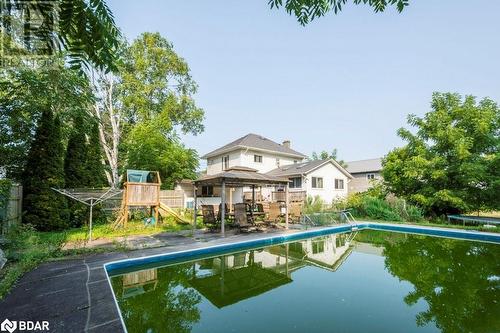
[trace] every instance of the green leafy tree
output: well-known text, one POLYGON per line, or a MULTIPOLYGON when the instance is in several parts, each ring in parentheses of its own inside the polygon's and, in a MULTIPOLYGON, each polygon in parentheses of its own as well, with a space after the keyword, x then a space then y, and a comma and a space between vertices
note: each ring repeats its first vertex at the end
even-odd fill
POLYGON ((21 181, 21 174, 25 166, 28 152, 39 120, 43 110, 49 110, 60 117, 63 125, 63 137, 67 138, 71 130, 71 122, 74 117, 79 116, 83 118, 88 118, 88 110, 93 98, 88 81, 73 71, 65 67, 60 58, 57 66, 36 68, 24 66, 8 70, 0 73, 0 157, 0 167, 5 168, 7 177, 17 181, 21 181))
POLYGON ((153 122, 162 133, 170 135, 177 125, 184 133, 198 134, 204 130, 203 124, 204 114, 202 109, 196 106, 193 97, 197 90, 197 86, 191 77, 190 70, 187 63, 174 52, 173 45, 158 33, 143 33, 124 51, 123 64, 120 68, 119 96, 123 111, 123 114, 129 125, 133 125, 143 122, 153 122))
POLYGON ((409 3, 409 0, 328 0, 268 0, 268 2, 272 8, 280 8, 284 7, 287 13, 296 16, 298 21, 301 25, 305 25, 315 19, 323 16, 332 11, 337 14, 341 11, 344 6, 351 2, 356 5, 363 4, 372 7, 376 13, 384 11, 387 7, 396 7, 398 12, 402 12, 409 3))
POLYGON ((34 225, 38 230, 45 231, 65 229, 68 225, 68 217, 67 203, 65 198, 51 189, 64 187, 64 149, 62 144, 61 125, 61 120, 57 117, 54 119, 52 111, 46 109, 42 113, 28 157, 23 176, 23 190, 24 194, 23 207, 24 213, 23 222, 34 225))
POLYGON ((421 117, 410 115, 407 122, 415 128, 415 132, 402 128, 398 131, 398 135, 408 143, 403 147, 394 149, 383 160, 383 177, 386 185, 391 192, 421 206, 429 213, 438 215, 484 209, 498 209, 500 202, 498 195, 500 191, 499 176, 500 120, 500 110, 497 104, 486 97, 478 103, 473 96, 466 96, 463 100, 459 94, 443 93, 434 93, 432 99, 432 110, 421 117))
POLYGON ((343 167, 347 167, 347 164, 342 160, 338 160, 337 157, 337 150, 335 147, 330 153, 324 150, 319 153, 313 152, 310 158, 308 159, 313 161, 316 160, 322 160, 333 159, 343 167))
POLYGON ((134 127, 130 134, 127 144, 128 152, 127 156, 128 168, 159 171, 163 188, 172 188, 176 180, 185 179, 194 179, 196 176, 196 170, 198 166, 198 157, 195 150, 187 149, 176 139, 165 137, 153 124, 147 123, 143 123, 134 127))
POLYGON ((203 129, 204 111, 196 105, 193 97, 198 87, 191 77, 189 68, 186 62, 174 52, 172 44, 157 33, 144 33, 127 48, 119 74, 119 81, 117 86, 119 106, 124 120, 123 127, 127 167, 160 171, 164 187, 172 187, 175 180, 195 177, 195 171, 198 165, 197 153, 190 149, 186 149, 178 140, 177 131, 184 133, 199 134, 203 129))
POLYGON ((47 49, 50 55, 65 49, 70 64, 73 68, 82 69, 92 65, 100 69, 112 70, 116 69, 117 50, 119 45, 120 33, 115 25, 113 15, 104 0, 32 0, 28 1, 18 0, 2 0, 2 20, 3 32, 10 38, 2 39, 3 47, 7 49, 13 49, 12 43, 22 37, 22 47, 19 53, 31 52, 35 42, 47 49), (21 16, 26 17, 34 17, 41 18, 39 28, 28 30, 30 26, 25 26, 23 30, 23 36, 16 36, 16 17, 21 16))

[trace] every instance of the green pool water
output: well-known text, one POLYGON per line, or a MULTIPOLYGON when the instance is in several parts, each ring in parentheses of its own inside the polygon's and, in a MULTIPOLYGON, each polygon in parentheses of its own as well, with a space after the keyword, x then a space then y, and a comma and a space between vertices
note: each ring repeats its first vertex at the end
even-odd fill
POLYGON ((500 245, 494 244, 407 234, 365 230, 356 234, 336 234, 257 249, 199 259, 167 266, 143 269, 111 277, 111 283, 128 332, 403 332, 500 332, 500 245))

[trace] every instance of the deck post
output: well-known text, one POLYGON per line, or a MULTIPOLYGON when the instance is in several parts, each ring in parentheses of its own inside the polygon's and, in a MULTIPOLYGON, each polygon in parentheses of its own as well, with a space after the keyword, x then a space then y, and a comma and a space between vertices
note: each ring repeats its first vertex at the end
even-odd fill
POLYGON ((221 185, 221 233, 224 237, 225 231, 225 195, 226 197, 225 190, 225 181, 223 178, 221 185))
POLYGON ((193 187, 194 205, 193 222, 193 236, 196 229, 197 215, 197 188, 195 184, 193 187))
POLYGON ((252 185, 252 207, 251 205, 252 212, 254 210, 255 206, 255 185, 252 185))
POLYGON ((289 184, 287 183, 285 190, 285 228, 288 229, 289 227, 289 184))

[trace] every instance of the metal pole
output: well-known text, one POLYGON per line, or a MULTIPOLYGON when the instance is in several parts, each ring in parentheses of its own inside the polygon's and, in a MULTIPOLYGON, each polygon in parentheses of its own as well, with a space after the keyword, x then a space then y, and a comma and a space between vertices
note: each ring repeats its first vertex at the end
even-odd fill
POLYGON ((288 229, 289 227, 289 206, 289 184, 287 183, 285 190, 285 228, 288 229))
POLYGON ((93 216, 92 218, 93 212, 93 199, 91 199, 90 204, 90 208, 89 225, 89 240, 91 243, 92 239, 92 226, 93 216))
POLYGON ((197 188, 194 184, 193 188, 194 194, 194 205, 193 222, 193 236, 196 229, 197 215, 197 188))
POLYGON ((221 233, 224 237, 225 231, 225 182, 226 181, 222 180, 221 193, 221 233))

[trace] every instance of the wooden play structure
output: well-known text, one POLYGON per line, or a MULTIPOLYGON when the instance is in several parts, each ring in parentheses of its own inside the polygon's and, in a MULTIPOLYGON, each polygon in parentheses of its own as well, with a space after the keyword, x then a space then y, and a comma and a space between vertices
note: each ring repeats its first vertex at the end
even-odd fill
POLYGON ((124 184, 122 204, 116 220, 113 225, 115 228, 122 227, 126 227, 128 221, 129 211, 130 207, 149 207, 151 212, 151 220, 155 226, 158 222, 159 214, 163 217, 172 216, 180 223, 191 223, 191 221, 184 218, 171 208, 160 201, 160 191, 161 183, 160 176, 158 171, 127 170, 126 177, 126 181, 124 184))
POLYGON ((157 225, 160 203, 160 189, 161 183, 160 176, 158 171, 127 170, 126 175, 126 182, 124 183, 123 196, 121 207, 114 225, 115 228, 122 227, 126 227, 128 221, 129 211, 130 207, 150 207, 154 220, 154 224, 157 225))

